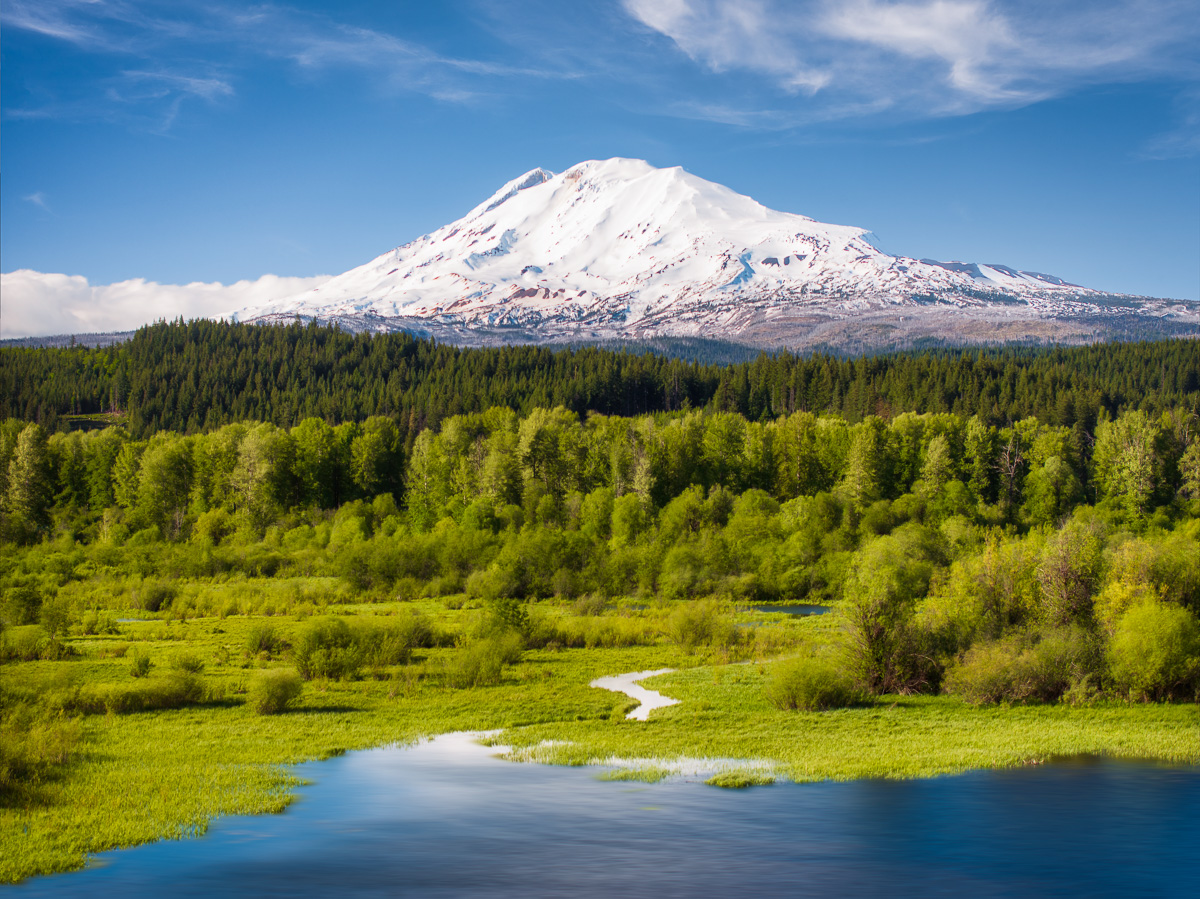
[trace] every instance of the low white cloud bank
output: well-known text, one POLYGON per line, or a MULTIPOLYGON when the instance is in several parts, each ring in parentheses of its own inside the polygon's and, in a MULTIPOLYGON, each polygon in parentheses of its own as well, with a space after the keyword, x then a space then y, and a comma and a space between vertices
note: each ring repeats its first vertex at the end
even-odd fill
POLYGON ((254 280, 244 280, 231 284, 195 282, 184 285, 163 284, 138 278, 105 285, 91 285, 85 277, 23 270, 0 274, 0 338, 12 338, 131 330, 160 319, 224 318, 235 311, 264 304, 313 289, 328 280, 331 276, 285 277, 269 274, 254 280))

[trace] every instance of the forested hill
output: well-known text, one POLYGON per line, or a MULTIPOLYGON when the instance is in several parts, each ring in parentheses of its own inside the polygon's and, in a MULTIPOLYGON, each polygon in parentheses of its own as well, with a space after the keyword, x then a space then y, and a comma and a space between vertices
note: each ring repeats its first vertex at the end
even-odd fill
POLYGON ((1194 339, 1047 349, 946 350, 855 359, 776 354, 733 365, 705 365, 656 355, 591 348, 557 349, 529 346, 465 349, 399 334, 354 335, 329 327, 295 325, 267 327, 203 321, 145 326, 126 343, 100 348, 0 348, 0 417, 35 421, 52 430, 66 425, 65 416, 121 412, 132 437, 163 430, 196 433, 248 418, 290 427, 311 416, 334 422, 362 421, 375 414, 390 417, 409 436, 450 416, 504 405, 521 413, 561 405, 573 411, 623 415, 694 408, 737 412, 754 421, 799 411, 836 412, 854 422, 868 415, 889 416, 903 412, 952 412, 997 425, 1033 416, 1048 424, 1093 429, 1097 420, 1131 410, 1200 409, 1200 342, 1194 339))

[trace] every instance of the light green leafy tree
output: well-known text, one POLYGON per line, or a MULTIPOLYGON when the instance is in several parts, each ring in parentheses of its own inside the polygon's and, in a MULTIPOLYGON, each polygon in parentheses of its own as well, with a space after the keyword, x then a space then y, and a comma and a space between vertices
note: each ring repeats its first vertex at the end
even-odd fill
POLYGON ((1135 520, 1142 519, 1151 508, 1156 490, 1162 478, 1162 460, 1159 449, 1161 426, 1142 411, 1136 410, 1122 415, 1116 420, 1101 423, 1097 426, 1094 456, 1095 478, 1106 496, 1119 499, 1129 516, 1135 520))
POLYGON ((5 498, 5 507, 7 530, 13 539, 21 542, 30 540, 48 528, 50 508, 53 496, 47 437, 43 429, 37 424, 29 424, 20 431, 7 470, 7 488, 5 498))
POLYGON ((139 519, 158 528, 165 538, 175 539, 180 536, 186 520, 192 476, 192 455, 188 440, 173 434, 158 434, 150 443, 142 457, 137 491, 136 512, 139 519))

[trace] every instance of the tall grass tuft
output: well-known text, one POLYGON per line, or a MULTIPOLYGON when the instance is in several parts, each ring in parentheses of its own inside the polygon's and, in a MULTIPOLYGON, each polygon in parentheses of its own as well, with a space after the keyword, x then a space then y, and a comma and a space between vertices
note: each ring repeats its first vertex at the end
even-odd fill
POLYGON ((514 664, 520 660, 523 646, 521 635, 513 631, 497 631, 487 636, 473 639, 461 645, 447 667, 447 680, 454 687, 465 688, 496 685, 501 682, 505 665, 514 664))
POLYGON ((248 689, 247 704, 258 715, 271 715, 283 712, 300 697, 303 689, 301 678, 293 669, 267 669, 257 673, 248 689))
POLYGON ((864 701, 861 692, 856 688, 852 677, 829 659, 818 657, 802 657, 779 664, 765 689, 767 698, 778 708, 786 710, 821 711, 852 706, 864 701))

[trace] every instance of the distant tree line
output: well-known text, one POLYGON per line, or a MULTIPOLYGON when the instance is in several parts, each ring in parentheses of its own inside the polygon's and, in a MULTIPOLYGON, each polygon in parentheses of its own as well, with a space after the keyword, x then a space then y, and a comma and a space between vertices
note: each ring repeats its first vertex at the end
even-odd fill
POLYGON ((456 416, 504 406, 523 416, 535 408, 563 407, 579 417, 589 412, 623 416, 694 409, 736 413, 749 421, 766 422, 798 412, 834 413, 853 423, 874 415, 887 420, 901 413, 950 413, 998 427, 1029 418, 1091 434, 1099 421, 1133 409, 1155 416, 1166 410, 1200 410, 1200 341, 1193 339, 1046 349, 947 350, 850 359, 826 355, 762 354, 752 361, 728 365, 702 364, 656 354, 593 348, 557 349, 533 346, 465 349, 401 334, 353 335, 332 327, 294 325, 266 327, 205 321, 175 322, 141 328, 128 342, 101 348, 0 348, 0 417, 39 423, 48 433, 81 423, 70 417, 120 413, 128 434, 141 440, 160 430, 196 435, 239 421, 260 421, 289 429, 308 418, 360 424, 372 417, 390 418, 407 448, 421 431, 456 416))

